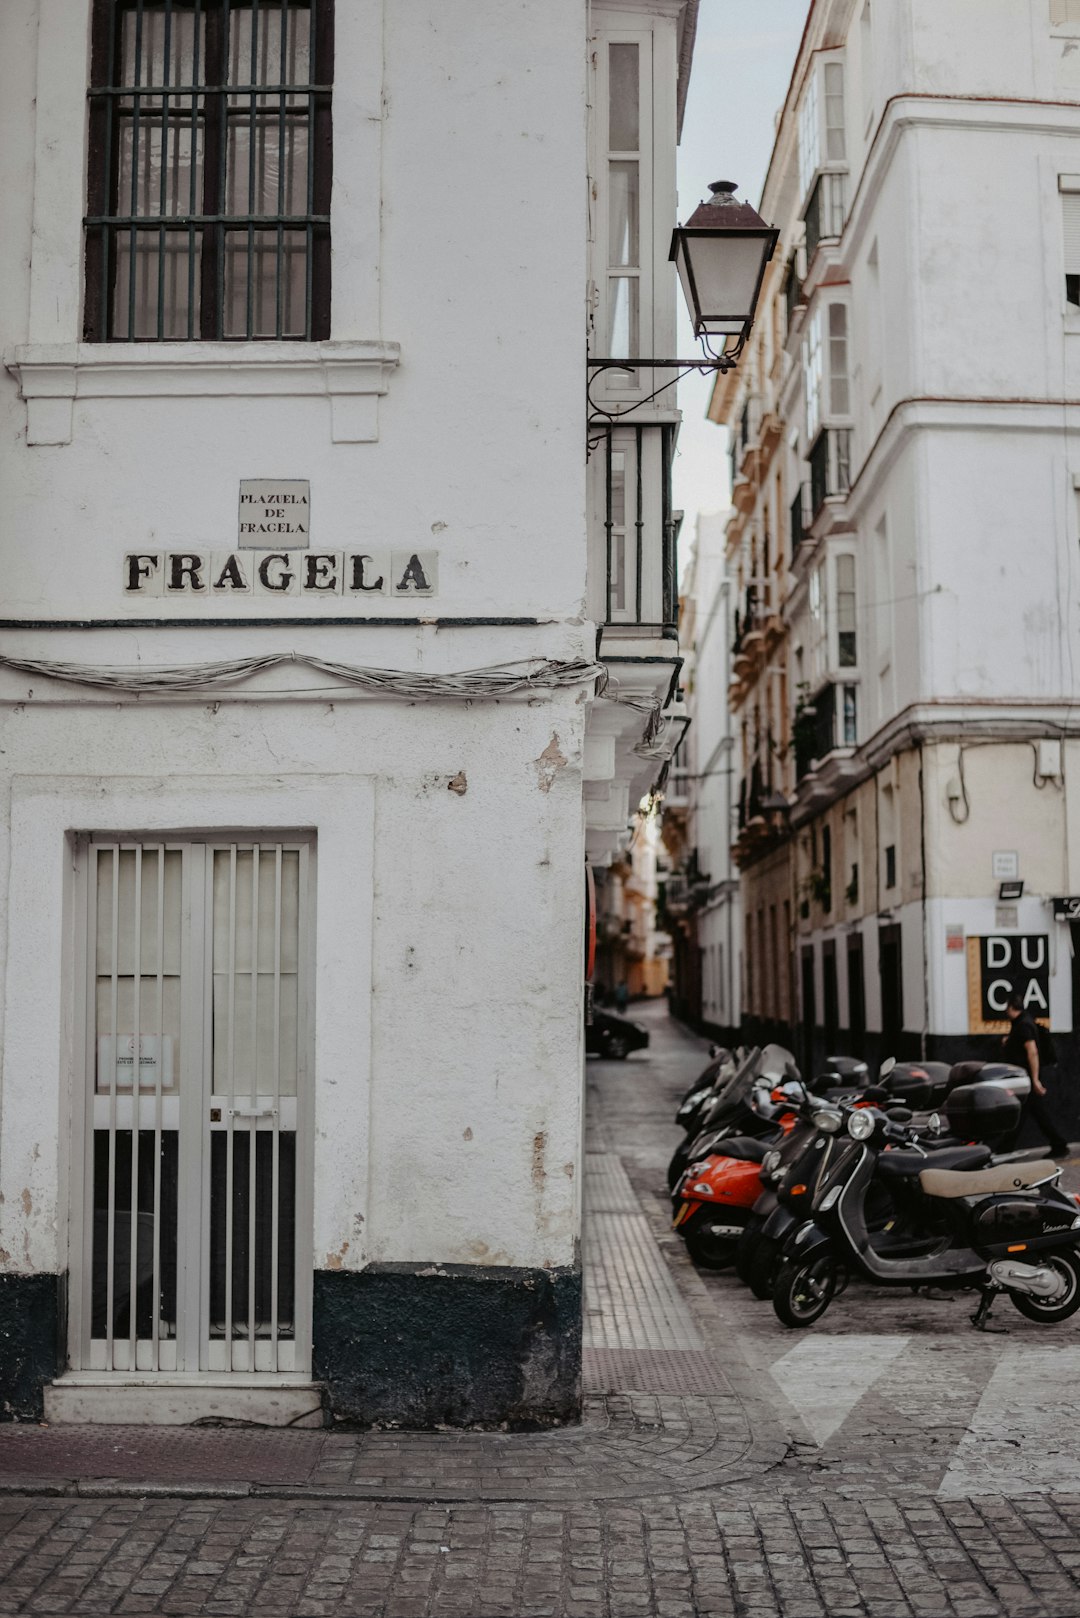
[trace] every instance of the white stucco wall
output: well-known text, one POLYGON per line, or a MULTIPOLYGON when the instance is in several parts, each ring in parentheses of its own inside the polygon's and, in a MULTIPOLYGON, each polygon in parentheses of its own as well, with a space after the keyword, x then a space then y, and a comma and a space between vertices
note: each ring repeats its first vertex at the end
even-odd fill
MULTIPOLYGON (((58 364, 73 395, 68 442, 30 445, 17 374, 0 370, 0 554, 4 619, 118 620, 116 628, 7 631, 5 652, 98 665, 178 665, 292 650, 375 668, 455 672, 532 657, 591 657, 596 631, 583 620, 586 566, 583 336, 586 22, 580 0, 477 0, 466 8, 360 0, 337 5, 333 318, 326 365, 343 360, 342 342, 400 344, 400 363, 387 365, 374 438, 344 442, 325 392, 293 393, 288 371, 305 345, 138 345, 140 352, 80 348, 88 0, 12 0, 0 17, 0 172, 6 223, 0 235, 0 344, 12 366, 58 364), (373 610, 386 617, 536 619, 459 629, 323 626, 363 610, 345 597, 204 601, 121 594, 124 552, 232 549, 240 478, 310 479, 313 550, 437 550, 438 594, 422 601, 380 598, 373 610), (258 617, 263 627, 201 629, 202 619, 258 617), (176 630, 123 625, 180 616, 194 621, 176 630)), ((355 1269, 375 1259, 550 1266, 573 1262, 578 1226, 581 1073, 583 689, 495 702, 372 699, 293 666, 231 693, 171 701, 101 699, 33 677, 0 675, 4 785, 0 877, 7 1033, 0 1096, 0 1266, 17 1271, 64 1269, 70 1236, 65 1163, 73 1095, 70 920, 63 901, 71 831, 313 828, 317 834, 315 1267, 355 1269)))
POLYGON ((73 917, 63 917, 64 881, 71 862, 67 834, 79 830, 207 831, 237 827, 316 831, 315 1150, 315 1267, 358 1268, 373 1258, 550 1265, 573 1259, 580 1094, 581 864, 580 799, 581 709, 574 701, 505 703, 471 711, 347 699, 334 701, 16 706, 5 713, 2 742, 11 795, 4 816, 7 917, 0 1175, 7 1190, 0 1214, 0 1263, 17 1270, 65 1268, 69 1213, 62 1162, 72 1108, 85 1080, 75 1069, 72 1035, 73 917), (537 761, 555 734, 564 760, 552 773, 537 761), (447 790, 463 771, 466 793, 447 790))

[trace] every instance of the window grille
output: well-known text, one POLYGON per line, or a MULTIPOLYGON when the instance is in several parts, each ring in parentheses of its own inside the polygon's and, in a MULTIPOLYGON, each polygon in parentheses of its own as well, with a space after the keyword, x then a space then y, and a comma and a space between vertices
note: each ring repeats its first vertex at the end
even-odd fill
POLYGON ((73 1291, 73 1363, 95 1371, 166 1371, 279 1372, 303 1369, 309 1336, 307 1288, 296 1257, 311 1197, 298 1146, 299 1102, 307 1071, 304 983, 309 985, 308 848, 304 842, 189 843, 92 840, 86 850, 87 934, 85 1220, 83 1251, 73 1291))
POLYGON ((91 61, 85 333, 88 340, 319 339, 329 336, 332 149, 333 0, 95 0, 91 61))

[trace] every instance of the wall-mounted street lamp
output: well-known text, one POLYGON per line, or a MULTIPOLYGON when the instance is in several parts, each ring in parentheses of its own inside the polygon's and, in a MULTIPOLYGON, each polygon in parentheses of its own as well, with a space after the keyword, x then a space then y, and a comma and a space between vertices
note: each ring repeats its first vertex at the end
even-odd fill
POLYGON ((734 182, 718 181, 710 186, 711 197, 699 205, 685 225, 674 229, 668 259, 676 265, 696 336, 702 344, 702 359, 665 359, 638 357, 589 359, 589 406, 596 415, 611 421, 639 408, 691 370, 725 372, 735 366, 750 332, 765 270, 774 252, 780 231, 768 225, 750 204, 737 202, 734 182), (616 410, 592 398, 591 389, 596 377, 610 370, 632 371, 640 369, 675 370, 679 373, 645 397, 616 410))
POLYGON ((675 226, 668 259, 676 264, 695 333, 722 371, 735 365, 750 331, 765 270, 773 254, 780 231, 768 225, 750 204, 737 202, 734 182, 718 181, 710 185, 711 197, 699 205, 685 226, 675 226), (719 354, 714 350, 713 339, 724 339, 719 354), (727 346, 730 338, 737 339, 733 347, 727 346))

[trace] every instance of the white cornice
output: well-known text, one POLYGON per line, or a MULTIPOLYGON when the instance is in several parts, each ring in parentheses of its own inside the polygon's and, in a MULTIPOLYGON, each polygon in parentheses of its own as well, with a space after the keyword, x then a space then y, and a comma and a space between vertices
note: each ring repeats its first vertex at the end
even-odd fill
POLYGON ((333 442, 370 442, 378 438, 377 399, 388 390, 389 376, 400 362, 400 344, 372 341, 332 340, 318 343, 268 342, 196 342, 112 344, 27 344, 4 353, 4 365, 17 379, 27 409, 28 445, 62 445, 71 441, 74 400, 95 398, 326 397, 330 402, 330 427, 333 442))

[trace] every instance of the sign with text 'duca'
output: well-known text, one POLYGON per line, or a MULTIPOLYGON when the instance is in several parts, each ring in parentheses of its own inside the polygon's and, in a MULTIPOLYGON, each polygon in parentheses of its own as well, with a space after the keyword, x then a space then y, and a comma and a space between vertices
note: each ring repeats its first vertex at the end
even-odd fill
POLYGON ((968 967, 969 1033, 1007 1032, 1006 1002, 1011 991, 1020 994, 1026 1014, 1035 1020, 1046 1021, 1049 1017, 1050 972, 1049 939, 1048 934, 1000 933, 967 939, 968 967))
POLYGON ((123 591, 126 597, 163 597, 188 604, 220 597, 240 603, 257 598, 263 606, 275 598, 348 598, 356 603, 369 599, 429 597, 437 593, 438 553, 434 551, 322 551, 291 549, 238 550, 226 552, 204 550, 127 552, 123 564, 123 591))

